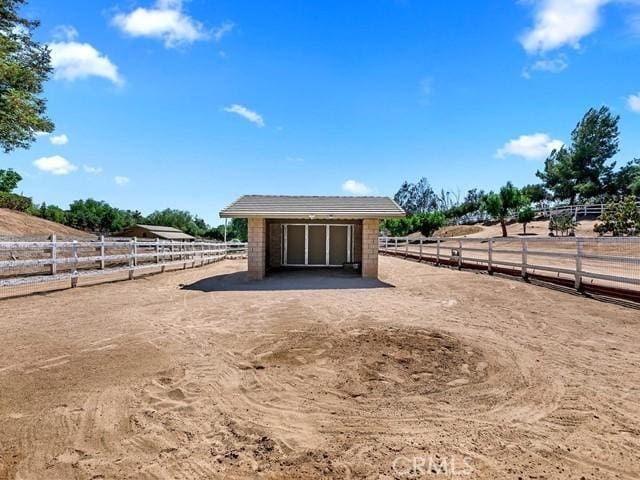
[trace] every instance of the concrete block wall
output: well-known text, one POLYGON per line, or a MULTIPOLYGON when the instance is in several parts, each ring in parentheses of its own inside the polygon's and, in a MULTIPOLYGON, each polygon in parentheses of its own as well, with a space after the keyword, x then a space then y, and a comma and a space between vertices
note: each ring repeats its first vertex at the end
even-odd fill
POLYGON ((248 277, 252 280, 256 280, 264 278, 266 269, 266 222, 264 218, 248 218, 248 277))
POLYGON ((378 247, 379 225, 379 219, 364 219, 362 226, 362 278, 378 278, 378 247))

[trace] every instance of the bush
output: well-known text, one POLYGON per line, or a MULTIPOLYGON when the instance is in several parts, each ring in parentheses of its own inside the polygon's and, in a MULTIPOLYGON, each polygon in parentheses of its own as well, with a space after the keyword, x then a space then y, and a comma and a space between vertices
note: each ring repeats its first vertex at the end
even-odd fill
POLYGON ((629 236, 640 235, 640 210, 636 204, 636 200, 634 196, 630 195, 618 201, 611 201, 607 203, 604 213, 599 217, 600 223, 595 225, 594 231, 600 235, 610 233, 614 236, 629 236))
POLYGON ((0 208, 7 208, 13 210, 24 212, 30 211, 32 208, 32 199, 21 195, 5 192, 0 192, 0 208))
POLYGON ((445 214, 441 212, 427 212, 429 213, 416 214, 411 217, 412 229, 414 231, 418 230, 426 237, 430 237, 438 229, 445 225, 446 219, 445 214))
POLYGON ((549 224, 549 230, 551 236, 575 236, 575 228, 580 224, 569 214, 562 214, 551 218, 549 224))

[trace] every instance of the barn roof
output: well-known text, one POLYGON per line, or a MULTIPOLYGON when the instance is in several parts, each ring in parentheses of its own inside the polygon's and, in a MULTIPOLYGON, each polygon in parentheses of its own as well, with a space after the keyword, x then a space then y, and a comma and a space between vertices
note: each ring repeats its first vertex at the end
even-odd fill
POLYGON ((194 239, 194 237, 185 233, 177 228, 164 226, 151 225, 141 224, 136 224, 133 228, 138 227, 146 230, 161 238, 169 240, 189 240, 194 239))
POLYGON ((379 196, 304 196, 244 195, 220 212, 221 218, 240 218, 255 217, 278 218, 340 218, 347 219, 404 217, 405 213, 391 198, 379 196))

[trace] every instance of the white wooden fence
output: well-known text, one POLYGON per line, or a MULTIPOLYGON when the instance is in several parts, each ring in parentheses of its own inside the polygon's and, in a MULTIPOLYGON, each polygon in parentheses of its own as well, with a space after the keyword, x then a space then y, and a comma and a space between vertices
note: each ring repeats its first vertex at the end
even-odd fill
POLYGON ((640 237, 536 237, 524 236, 503 238, 426 238, 419 240, 411 240, 405 237, 379 237, 379 251, 384 254, 390 254, 441 265, 482 270, 492 273, 497 272, 520 276, 526 279, 534 277, 571 285, 578 290, 617 291, 627 297, 640 299, 640 237))
POLYGON ((90 279, 94 282, 116 276, 132 279, 137 275, 156 271, 163 272, 168 269, 196 267, 229 258, 246 258, 247 247, 245 243, 233 242, 224 243, 208 241, 172 241, 156 239, 114 238, 101 237, 96 240, 58 240, 54 234, 50 240, 42 241, 0 241, 0 298, 56 288, 76 287, 79 281, 90 279))

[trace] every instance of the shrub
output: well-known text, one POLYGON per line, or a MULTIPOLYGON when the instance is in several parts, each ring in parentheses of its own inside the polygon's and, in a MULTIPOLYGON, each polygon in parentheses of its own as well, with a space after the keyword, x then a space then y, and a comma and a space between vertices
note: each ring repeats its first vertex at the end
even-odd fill
POLYGON ((5 192, 0 192, 0 208, 6 208, 22 212, 26 212, 32 209, 32 202, 31 198, 16 194, 5 192))
POLYGON ((561 214, 550 218, 549 226, 550 236, 575 236, 575 229, 579 224, 572 216, 571 214, 561 214))
POLYGON ((594 231, 600 235, 610 233, 614 236, 627 236, 640 235, 640 210, 636 204, 636 200, 634 196, 630 195, 618 201, 611 201, 607 203, 604 213, 599 217, 600 223, 595 225, 594 231))

